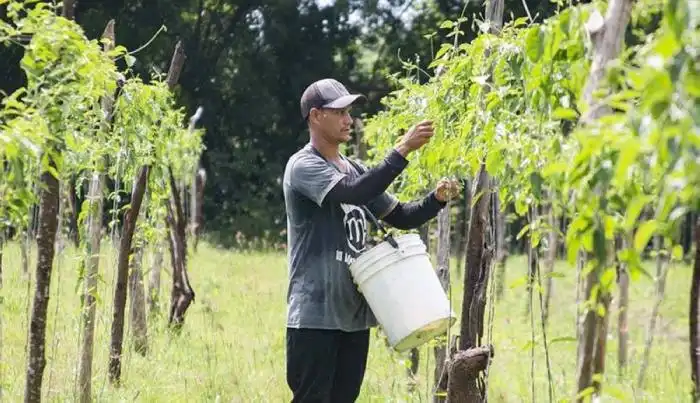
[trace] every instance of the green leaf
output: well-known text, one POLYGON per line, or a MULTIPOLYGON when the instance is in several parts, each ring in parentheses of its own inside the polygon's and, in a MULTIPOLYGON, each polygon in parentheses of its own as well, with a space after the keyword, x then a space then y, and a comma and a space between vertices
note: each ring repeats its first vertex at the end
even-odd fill
POLYGON ((524 235, 529 231, 530 227, 529 225, 525 225, 518 234, 517 233, 516 240, 517 240, 521 239, 523 235, 524 235))
POLYGON ((128 67, 132 68, 134 64, 136 60, 136 59, 134 56, 127 54, 125 56, 125 61, 128 67))
POLYGON ((577 258, 580 246, 580 241, 577 239, 567 242, 567 262, 571 265, 575 265, 576 263, 577 258))
POLYGON ((529 275, 525 275, 516 279, 509 284, 509 288, 512 289, 524 286, 525 284, 529 283, 529 275))
POLYGON ((597 260, 601 265, 606 261, 607 255, 606 241, 605 238, 604 229, 598 227, 594 229, 592 236, 593 244, 593 250, 597 260))
POLYGON ((577 341, 576 337, 568 336, 563 336, 561 337, 556 337, 551 340, 549 344, 551 345, 552 344, 566 342, 575 342, 577 341))
POLYGON ((598 303, 596 306, 596 312, 600 317, 604 317, 606 313, 606 309, 604 305, 602 303, 598 303))
POLYGON ((450 44, 443 44, 437 52, 434 58, 435 60, 439 59, 450 50, 454 47, 450 44))
POLYGON ((454 22, 450 20, 446 20, 441 23, 439 27, 443 29, 450 29, 454 26, 454 22))
POLYGON ((536 25, 530 29, 526 37, 526 51, 528 59, 533 63, 537 63, 541 57, 543 53, 544 49, 544 43, 542 31, 540 26, 536 25))
POLYGON ((532 188, 533 194, 534 195, 536 199, 541 200, 542 198, 542 188, 543 180, 541 175, 537 172, 532 172, 530 175, 530 183, 532 188))
POLYGON ((630 139, 621 146, 621 150, 616 165, 615 180, 620 184, 624 183, 628 176, 629 167, 636 159, 640 151, 640 144, 638 139, 630 139))
POLYGON ((497 174, 502 169, 503 163, 502 157, 504 153, 502 152, 502 148, 497 148, 489 151, 489 152, 486 158, 486 167, 487 171, 491 174, 497 174))
POLYGON ((679 245, 677 245, 673 247, 672 252, 672 258, 675 260, 682 260, 683 256, 683 248, 679 245))
POLYGON ((561 272, 553 271, 552 272, 546 273, 542 276, 545 278, 550 278, 548 277, 555 278, 564 278, 567 276, 561 272))
POLYGON ((643 223, 639 228, 635 234, 634 241, 634 246, 635 250, 639 253, 645 248, 654 232, 657 229, 658 225, 657 221, 652 219, 643 223))
POLYGON ((523 344, 521 348, 521 351, 523 351, 531 349, 535 347, 537 343, 532 340, 529 340, 523 344))
POLYGON ((612 267, 607 267, 601 276, 600 281, 601 285, 607 289, 611 287, 615 280, 616 274, 616 270, 612 267))
POLYGON ((558 107, 552 113, 552 118, 555 120, 575 120, 579 117, 576 111, 570 108, 558 107))
POLYGON ((651 201, 652 197, 648 195, 639 195, 635 196, 629 204, 626 211, 624 225, 627 230, 631 230, 636 223, 642 211, 647 204, 651 201))

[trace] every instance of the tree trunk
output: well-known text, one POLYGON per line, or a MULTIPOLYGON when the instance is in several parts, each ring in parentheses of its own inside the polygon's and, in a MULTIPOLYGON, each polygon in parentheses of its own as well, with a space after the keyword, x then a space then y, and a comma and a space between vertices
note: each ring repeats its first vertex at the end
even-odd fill
POLYGON ((491 346, 478 347, 467 350, 458 351, 452 358, 448 365, 448 402, 453 403, 478 403, 484 401, 484 385, 480 382, 476 381, 479 377, 481 372, 486 370, 489 360, 493 355, 493 350, 491 346))
MULTIPOLYGON (((574 328, 578 330, 576 332, 577 346, 581 341, 581 335, 582 335, 579 321, 581 317, 581 301, 582 275, 583 269, 585 262, 585 251, 581 250, 577 253, 576 266, 576 294, 575 299, 576 313, 574 323, 574 328)), ((577 348, 577 368, 580 364, 581 354, 580 356, 581 348, 577 348)))
POLYGON ((66 210, 67 200, 65 193, 65 182, 60 182, 59 197, 59 206, 57 228, 56 239, 55 254, 60 257, 63 252, 65 247, 65 243, 63 231, 63 221, 65 210, 66 210))
POLYGON ((624 40, 626 28, 630 18, 632 0, 612 0, 608 3, 608 7, 604 21, 596 9, 585 26, 592 39, 594 51, 588 79, 584 88, 582 98, 588 108, 582 120, 584 123, 597 119, 606 113, 607 109, 597 102, 594 95, 604 77, 606 67, 609 62, 617 58, 621 50, 624 40), (601 24, 595 22, 603 22, 601 24))
POLYGON ((643 354, 642 362, 638 376, 637 384, 640 389, 643 385, 646 372, 649 362, 650 354, 653 343, 657 317, 658 317, 660 306, 663 301, 665 290, 666 277, 668 272, 669 264, 666 254, 663 247, 663 239, 657 235, 654 239, 654 246, 657 253, 656 261, 657 265, 656 280, 656 296, 649 321, 645 346, 643 354))
POLYGON ((484 165, 482 164, 472 193, 473 197, 480 195, 478 200, 471 210, 469 230, 467 237, 467 247, 465 265, 464 288, 458 352, 451 360, 448 378, 448 402, 461 402, 466 400, 454 400, 468 398, 468 402, 479 402, 484 399, 486 391, 480 375, 481 369, 486 369, 487 357, 481 357, 481 353, 493 350, 487 349, 478 349, 484 332, 484 315, 486 303, 486 295, 493 251, 493 241, 490 237, 491 233, 489 215, 489 207, 491 206, 490 179, 484 165), (477 359, 478 363, 472 361, 477 359))
MULTIPOLYGON (((695 223, 699 218, 696 212, 690 212, 689 215, 692 219, 690 226, 689 234, 691 246, 694 239, 695 241, 697 234, 697 229, 698 229, 695 223)), ((689 252, 690 250, 691 249, 689 245, 689 252)))
MULTIPOLYGON (((607 293, 601 296, 601 303, 606 312, 604 316, 596 315, 598 333, 596 337, 596 346, 593 364, 593 373, 596 374, 602 378, 605 371, 605 363, 606 347, 609 318, 608 310, 610 305, 611 297, 610 293, 607 293)), ((593 380, 593 385, 596 396, 600 396, 602 391, 602 379, 600 380, 593 380)))
MULTIPOLYGON (((579 393, 592 386, 593 356, 595 348, 597 316, 595 309, 588 309, 583 316, 583 322, 579 328, 578 353, 578 359, 577 384, 579 393)), ((595 267, 586 275, 584 295, 588 297, 590 296, 594 286, 598 284, 599 278, 599 267, 595 267)), ((581 402, 585 399, 579 398, 578 401, 581 402)))
MULTIPOLYGON (((36 285, 32 308, 31 319, 29 331, 29 347, 24 402, 37 402, 41 400, 41 391, 44 368, 46 363, 45 358, 45 336, 51 277, 55 248, 55 243, 58 224, 59 197, 60 188, 58 179, 48 172, 42 172, 40 182, 43 188, 40 197, 39 229, 37 239, 38 256, 36 270, 36 285)), ((55 168, 55 162, 50 160, 50 164, 55 168)))
MULTIPOLYGON (((171 303, 168 323, 176 330, 180 329, 184 320, 184 315, 190 304, 194 301, 195 295, 190 285, 187 273, 186 219, 184 215, 183 206, 177 185, 171 168, 169 168, 169 178, 171 194, 170 201, 166 203, 167 211, 166 221, 168 225, 169 234, 168 238, 173 269, 173 284, 171 292, 171 303)), ((167 78, 168 87, 173 90, 179 78, 186 58, 182 42, 178 41, 173 54, 167 78)), ((190 119, 190 129, 192 131, 201 113, 201 109, 190 119)))
MULTIPOLYGON (((147 323, 146 318, 146 300, 143 279, 142 263, 145 245, 143 240, 134 241, 133 254, 129 267, 129 287, 130 313, 132 340, 135 351, 140 355, 145 356, 148 350, 147 323)), ((141 209, 139 221, 145 221, 147 218, 146 209, 141 209)), ((149 200, 149 196, 147 188, 143 203, 148 206, 149 200)))
MULTIPOLYGON (((449 204, 439 212, 437 219, 438 236, 437 251, 437 274, 443 288, 447 293, 449 299, 450 275, 450 206, 449 204)), ((440 403, 445 402, 444 396, 447 391, 447 385, 446 362, 450 339, 449 334, 445 334, 445 344, 439 343, 434 347, 435 365, 434 375, 435 389, 434 403, 440 403)))
POLYGON ((150 170, 149 166, 142 166, 138 173, 133 186, 131 201, 131 207, 125 215, 119 251, 117 273, 117 278, 114 295, 113 322, 112 320, 109 366, 109 374, 110 382, 116 385, 120 383, 121 367, 121 357, 123 340, 125 307, 126 302, 129 261, 133 253, 132 240, 148 180, 150 170))
POLYGON ((159 296, 160 294, 160 275, 162 267, 163 257, 163 247, 164 249, 163 241, 159 240, 156 245, 153 262, 149 278, 148 296, 149 316, 151 317, 160 312, 159 296))
MULTIPOLYGON (((535 324, 533 304, 533 295, 535 283, 539 275, 539 245, 533 241, 533 232, 530 228, 527 237, 528 278, 528 284, 527 291, 528 297, 526 307, 526 317, 530 317, 531 336, 530 353, 531 367, 531 372, 530 376, 534 381, 535 373, 535 328, 535 324)), ((539 218, 539 214, 537 205, 532 204, 529 209, 527 225, 534 227, 536 222, 539 218)), ((535 385, 533 381, 531 384, 531 393, 533 401, 536 401, 536 394, 535 385)), ((538 295, 541 299, 541 291, 538 287, 538 295)), ((544 347, 547 348, 546 339, 544 339, 545 342, 544 347)), ((538 285, 541 287, 541 280, 538 285)))
POLYGON ((700 402, 700 219, 696 218, 694 233, 695 247, 696 247, 690 293, 689 322, 690 349, 689 354, 691 370, 692 389, 692 394, 694 402, 700 402))
POLYGON ((184 321, 184 315, 189 306, 194 300, 195 294, 190 285, 187 273, 186 266, 187 248, 185 234, 185 223, 182 210, 182 206, 174 177, 170 169, 171 201, 167 203, 167 221, 169 233, 169 241, 173 271, 173 286, 171 292, 171 303, 168 323, 176 330, 180 329, 184 321))
POLYGON ((505 288, 506 270, 506 263, 508 255, 507 232, 507 227, 505 218, 506 214, 497 194, 494 196, 496 220, 496 262, 497 270, 495 290, 496 294, 496 299, 500 300, 503 296, 505 288))
POLYGON ((364 126, 362 120, 359 118, 355 118, 354 121, 355 131, 354 129, 355 137, 355 156, 361 161, 365 159, 367 155, 367 148, 366 144, 363 139, 364 135, 364 126))
POLYGON ((5 242, 5 233, 4 229, 0 228, 0 290, 2 287, 3 267, 3 250, 5 242))
POLYGON ((493 244, 490 235, 490 229, 489 210, 491 198, 489 191, 490 178, 483 163, 474 185, 473 195, 481 195, 471 211, 470 224, 467 240, 467 249, 465 265, 464 290, 462 309, 460 333, 460 351, 475 347, 480 344, 483 333, 483 320, 486 301, 485 292, 488 285, 488 276, 493 250, 493 244))
POLYGON ((30 241, 32 238, 32 232, 29 227, 22 235, 20 239, 21 266, 22 272, 25 278, 29 279, 29 255, 30 241))
POLYGON ((546 261, 545 276, 544 305, 542 314, 545 325, 548 323, 550 303, 553 290, 553 280, 552 276, 556 262, 558 246, 558 229, 559 221, 553 206, 553 200, 549 210, 549 222, 550 228, 549 232, 547 256, 546 261))
POLYGON ((129 280, 130 288, 130 298, 131 328, 133 340, 134 350, 144 357, 148 351, 148 338, 147 333, 146 310, 145 294, 143 280, 143 273, 141 269, 144 250, 143 245, 138 245, 135 249, 134 255, 131 261, 131 267, 129 280))
POLYGON ((67 19, 71 20, 74 18, 75 6, 75 0, 63 0, 62 16, 67 19))
POLYGON ((86 269, 85 271, 84 290, 82 298, 83 311, 81 347, 79 366, 79 389, 78 393, 80 402, 87 403, 92 401, 91 388, 93 354, 94 348, 94 337, 96 306, 97 280, 100 255, 101 225, 103 200, 102 195, 103 179, 101 173, 95 172, 90 183, 88 199, 90 204, 87 222, 88 228, 87 261, 84 265, 86 269))
MULTIPOLYGON (((618 262, 618 283, 620 295, 618 305, 618 341, 619 345, 618 350, 618 366, 620 376, 623 376, 625 372, 627 362, 628 342, 629 337, 628 330, 628 321, 627 319, 629 303, 629 273, 625 264, 621 262, 618 262)), ((625 248, 627 244, 624 239, 621 247, 625 248)))
MULTIPOLYGON (((4 301, 0 301, 0 363, 4 362, 2 353, 3 349, 3 321, 4 313, 2 309, 4 301)), ((2 280, 1 276, 2 272, 2 250, 4 242, 4 237, 5 235, 4 230, 0 230, 0 295, 2 295, 2 280)), ((0 401, 3 401, 3 386, 5 382, 4 379, 3 367, 4 366, 0 365, 0 401)))
MULTIPOLYGON (((194 251, 196 251, 198 242, 199 226, 200 224, 198 220, 199 200, 200 187, 203 192, 203 183, 204 177, 200 176, 204 174, 204 170, 196 166, 193 172, 190 184, 189 207, 190 219, 189 230, 190 234, 193 239, 193 243, 194 251)), ((192 132, 195 128, 196 124, 201 117, 203 109, 200 105, 197 109, 194 115, 190 118, 189 131, 192 132)), ((185 189, 183 185, 183 193, 185 189)), ((183 196, 183 204, 184 202, 184 194, 183 196)))
POLYGON ((469 183, 470 183, 469 179, 463 179, 463 198, 457 222, 455 238, 456 250, 456 271, 459 278, 462 278, 462 265, 465 258, 465 250, 470 208, 471 196, 469 183))
MULTIPOLYGON (((83 324, 79 365, 78 395, 80 403, 87 403, 92 401, 91 387, 96 305, 97 282, 102 234, 103 198, 104 175, 98 170, 93 173, 90 183, 88 193, 89 210, 87 220, 87 237, 86 250, 87 260, 84 264, 85 270, 84 290, 82 298, 83 324)), ((114 98, 109 94, 102 98, 102 107, 104 114, 103 130, 109 130, 113 112, 114 98)), ((113 49, 115 44, 114 21, 110 19, 101 37, 108 40, 104 43, 104 50, 107 52, 113 49)), ((74 212, 76 218, 78 213, 74 212)))
POLYGON ((77 198, 76 190, 77 182, 74 175, 69 182, 70 186, 67 190, 67 196, 70 209, 69 220, 69 235, 72 242, 73 242, 76 249, 80 248, 80 236, 78 228, 79 206, 77 198))
MULTIPOLYGON (((487 369, 493 353, 493 346, 479 347, 484 331, 484 316, 489 279, 492 266, 491 261, 493 257, 495 239, 492 239, 490 214, 492 205, 491 180, 484 163, 482 162, 473 187, 472 198, 478 197, 471 210, 467 238, 467 243, 459 345, 459 351, 452 357, 448 377, 448 402, 480 402, 485 400, 488 388, 486 376, 482 376, 487 369)), ((486 3, 485 17, 490 23, 491 32, 497 34, 502 27, 504 0, 491 0, 486 3)))
MULTIPOLYGON (((527 290, 526 317, 532 313, 533 291, 536 278, 536 273, 539 263, 539 257, 538 246, 533 245, 532 237, 532 233, 530 232, 527 238, 528 275, 527 290)), ((538 216, 537 207, 535 206, 531 206, 530 211, 530 218, 527 222, 531 225, 533 225, 538 216)))
MULTIPOLYGON (((417 380, 417 376, 419 368, 420 360, 420 352, 418 348, 414 347, 409 352, 410 367, 407 367, 407 375, 409 379, 409 383, 408 388, 410 392, 413 392, 416 386, 417 380)), ((423 226, 419 227, 419 235, 423 243, 425 244, 427 253, 430 253, 431 247, 430 239, 429 234, 429 224, 425 223, 423 226)))
POLYGON ((194 185, 191 195, 191 220, 193 243, 193 248, 196 253, 198 245, 203 223, 203 204, 204 188, 206 181, 206 172, 203 168, 199 168, 195 174, 194 185))

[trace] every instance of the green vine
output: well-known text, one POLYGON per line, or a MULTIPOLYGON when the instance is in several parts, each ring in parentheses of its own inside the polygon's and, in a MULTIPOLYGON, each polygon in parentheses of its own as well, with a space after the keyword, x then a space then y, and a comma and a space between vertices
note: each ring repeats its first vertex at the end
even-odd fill
MULTIPOLYGON (((123 46, 116 46, 112 51, 104 52, 100 41, 88 39, 79 25, 58 15, 51 5, 32 1, 4 1, 0 3, 7 3, 9 22, 0 22, 0 44, 22 46, 24 50, 21 66, 26 76, 26 86, 3 98, 0 113, 0 160, 3 164, 4 174, 0 176, 0 226, 26 227, 31 206, 37 203, 33 188, 37 183, 40 170, 48 167, 52 173, 67 184, 71 178, 76 178, 76 192, 81 193, 84 185, 94 173, 104 174, 120 187, 114 189, 111 198, 130 191, 137 170, 143 165, 151 165, 148 189, 147 219, 138 226, 148 239, 164 236, 165 203, 170 192, 168 167, 172 167, 176 180, 188 179, 194 171, 203 147, 201 130, 189 132, 185 125, 187 119, 184 109, 177 107, 174 95, 162 77, 151 77, 148 83, 126 71, 119 71, 115 62, 128 53, 123 46), (118 93, 110 125, 106 123, 101 101, 118 93), (50 159, 56 163, 55 169, 49 167, 50 159)), ((80 229, 88 211, 87 200, 81 210, 80 229)))
MULTIPOLYGON (((442 72, 421 85, 411 77, 394 79, 398 88, 382 101, 386 109, 366 122, 365 137, 371 150, 370 162, 382 157, 398 138, 397 128, 406 129, 420 119, 431 118, 436 124, 436 135, 428 146, 410 156, 411 161, 395 191, 403 197, 412 198, 443 176, 462 175, 475 176, 482 161, 490 174, 499 181, 498 191, 503 204, 512 203, 517 214, 525 217, 530 206, 549 203, 553 196, 556 209, 563 209, 572 220, 568 227, 567 246, 572 264, 581 247, 606 268, 609 261, 607 245, 618 235, 635 237, 633 246, 620 252, 620 258, 629 263, 633 277, 641 273, 640 254, 654 233, 669 237, 686 210, 698 210, 700 200, 698 150, 700 139, 700 57, 700 16, 681 0, 640 2, 635 6, 633 21, 644 24, 656 12, 663 12, 662 24, 641 44, 624 49, 622 58, 608 67, 600 101, 612 110, 606 117, 590 124, 578 124, 587 111, 581 94, 589 72, 591 44, 583 24, 601 3, 570 7, 539 24, 526 25, 525 18, 508 23, 497 36, 484 32, 468 44, 446 43, 439 49, 430 67, 442 72), (640 224, 640 212, 652 209, 655 217, 640 224)), ((535 221, 521 232, 531 231, 536 245, 548 227, 535 221)), ((458 23, 449 23, 444 25, 458 31, 458 23)))

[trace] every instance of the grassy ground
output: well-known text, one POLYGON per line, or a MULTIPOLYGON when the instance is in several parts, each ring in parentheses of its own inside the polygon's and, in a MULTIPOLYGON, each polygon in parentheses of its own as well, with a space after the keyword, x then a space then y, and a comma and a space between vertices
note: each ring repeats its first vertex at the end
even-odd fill
MULTIPOLYGON (((163 332, 165 318, 156 318, 149 327, 149 354, 143 358, 132 351, 127 332, 123 368, 123 385, 117 389, 110 386, 106 376, 115 264, 112 254, 105 257, 102 263, 94 363, 93 398, 101 402, 131 401, 194 402, 277 402, 290 401, 285 380, 284 334, 286 281, 286 260, 284 254, 236 253, 200 245, 199 252, 190 259, 190 277, 198 298, 187 313, 185 329, 179 338, 163 332)), ((662 306, 649 368, 643 389, 635 386, 653 299, 653 283, 642 278, 632 284, 630 299, 630 362, 628 376, 618 377, 617 358, 616 311, 611 321, 604 391, 605 401, 644 402, 689 402, 688 323, 687 317, 690 269, 684 265, 670 269, 665 300, 662 306)), ((493 337, 496 353, 489 379, 490 402, 532 402, 533 384, 529 344, 532 331, 529 316, 525 315, 527 299, 521 279, 526 270, 521 256, 509 259, 504 298, 496 304, 493 337)), ((79 294, 75 251, 69 248, 58 255, 52 278, 47 335, 47 366, 44 373, 44 395, 46 401, 73 401, 78 361, 79 335, 79 294)), ((3 281, 1 381, 4 401, 22 401, 24 388, 29 304, 34 291, 20 272, 20 254, 16 244, 5 249, 3 281)), ((406 371, 407 357, 391 352, 373 331, 369 362, 360 402, 428 402, 435 360, 428 345, 420 349, 420 364, 415 391, 409 394, 406 371)), ((549 346, 555 401, 569 400, 574 389, 576 344, 564 338, 575 337, 575 272, 562 263, 556 269, 565 276, 555 280, 548 340, 564 339, 549 346)), ((543 350, 539 310, 536 306, 535 313, 534 402, 548 402, 548 379, 543 350)), ((462 281, 453 273, 453 304, 458 315, 462 281)), ((162 279, 161 301, 167 301, 172 278, 164 271, 162 279)), ((34 262, 29 268, 33 278, 34 262)), ((456 324, 451 332, 459 332, 456 324)))

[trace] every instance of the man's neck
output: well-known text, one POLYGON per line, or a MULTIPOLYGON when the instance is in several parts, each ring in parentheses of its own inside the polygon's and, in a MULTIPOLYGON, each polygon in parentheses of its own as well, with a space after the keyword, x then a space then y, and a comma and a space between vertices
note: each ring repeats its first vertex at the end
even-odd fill
POLYGON ((310 143, 326 160, 331 161, 338 161, 340 158, 339 146, 335 143, 331 143, 325 140, 320 136, 311 135, 310 139, 310 143))

